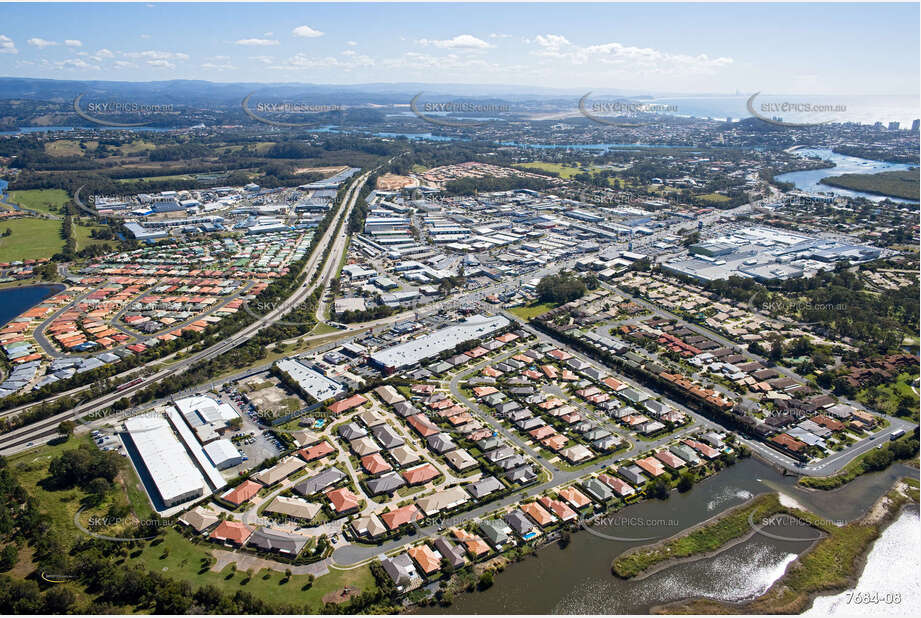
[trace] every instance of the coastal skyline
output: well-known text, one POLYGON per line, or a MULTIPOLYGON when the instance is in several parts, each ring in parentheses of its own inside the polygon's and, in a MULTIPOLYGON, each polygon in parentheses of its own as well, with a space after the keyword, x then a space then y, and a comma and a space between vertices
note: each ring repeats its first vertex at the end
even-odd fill
POLYGON ((741 5, 713 4, 433 4, 276 4, 260 5, 211 3, 190 5, 169 3, 91 5, 8 5, 0 33, 0 74, 10 77, 136 81, 191 79, 230 82, 350 84, 400 82, 475 84, 568 91, 597 90, 663 94, 731 94, 755 91, 807 95, 916 95, 920 86, 918 55, 903 52, 918 45, 918 4, 763 4, 741 5))

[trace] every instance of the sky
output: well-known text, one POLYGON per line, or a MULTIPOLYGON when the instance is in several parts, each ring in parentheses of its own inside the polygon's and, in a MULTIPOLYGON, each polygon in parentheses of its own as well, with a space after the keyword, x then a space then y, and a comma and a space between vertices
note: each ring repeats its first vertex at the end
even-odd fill
POLYGON ((287 82, 341 84, 417 82, 530 86, 568 90, 645 91, 653 93, 728 94, 753 92, 850 95, 918 95, 919 89, 919 4, 385 4, 184 4, 162 3, 108 4, 28 4, 0 4, 0 76, 131 81, 198 79, 219 82, 287 82))

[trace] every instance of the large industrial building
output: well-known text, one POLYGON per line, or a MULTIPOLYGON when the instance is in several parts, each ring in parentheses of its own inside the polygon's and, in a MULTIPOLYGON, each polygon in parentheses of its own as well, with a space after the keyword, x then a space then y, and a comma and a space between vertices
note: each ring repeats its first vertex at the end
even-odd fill
POLYGON ((206 486, 202 475, 170 428, 169 423, 161 416, 152 416, 147 415, 128 419, 125 423, 126 430, 155 487, 163 506, 170 507, 186 502, 204 495, 206 486))
POLYGON ((172 406, 162 406, 143 415, 126 420, 125 427, 140 460, 137 465, 147 470, 154 487, 148 486, 152 502, 158 509, 172 507, 211 493, 225 486, 226 482, 219 470, 238 465, 244 461, 243 456, 230 441, 219 437, 219 431, 223 431, 229 421, 239 416, 231 406, 208 397, 196 395, 177 400, 172 406))
POLYGON ((834 263, 846 260, 852 263, 858 263, 880 258, 886 250, 824 238, 818 238, 799 233, 759 226, 750 226, 733 231, 727 235, 694 244, 688 248, 692 257, 667 261, 661 265, 664 271, 687 276, 700 281, 713 281, 735 276, 755 279, 764 282, 809 276, 821 271, 833 268, 834 263))
POLYGON ((370 356, 371 363, 388 372, 413 366, 454 348, 459 344, 485 337, 510 324, 509 320, 503 316, 489 317, 478 315, 469 318, 465 321, 436 331, 413 340, 380 351, 370 356))
POLYGON ((276 363, 277 367, 297 382, 300 387, 317 401, 323 401, 346 392, 346 388, 340 383, 330 379, 315 370, 296 360, 287 358, 280 360, 276 363))

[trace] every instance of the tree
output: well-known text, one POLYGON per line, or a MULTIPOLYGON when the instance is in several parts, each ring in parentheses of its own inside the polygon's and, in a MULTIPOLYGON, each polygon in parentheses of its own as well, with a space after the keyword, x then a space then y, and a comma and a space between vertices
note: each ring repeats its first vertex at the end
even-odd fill
POLYGON ((18 558, 18 549, 17 545, 13 543, 9 543, 0 550, 0 572, 6 572, 13 568, 17 562, 18 558))
POLYGON ((585 282, 567 271, 561 271, 560 273, 543 277, 538 284, 536 291, 540 302, 549 303, 563 303, 571 301, 581 297, 585 294, 587 289, 585 282))
POLYGON ((571 540, 571 533, 567 530, 563 530, 560 534, 559 541, 558 539, 558 544, 561 549, 565 549, 570 544, 571 540))
POLYGON ((668 499, 669 495, 668 489, 665 483, 662 479, 656 479, 650 486, 648 491, 649 495, 657 499, 663 500, 668 499))
POLYGON ((97 477, 89 482, 86 486, 86 491, 91 494, 97 496, 103 496, 111 489, 111 484, 105 478, 97 477))
POLYGON ((58 433, 68 439, 71 437, 76 426, 74 422, 69 420, 65 420, 60 423, 58 427, 58 433))
POLYGON ((494 581, 493 575, 492 571, 487 569, 481 575, 478 581, 477 586, 479 590, 484 590, 489 588, 493 585, 494 581))
POLYGON ((694 482, 694 477, 690 472, 686 471, 680 475, 679 480, 677 487, 678 491, 683 493, 688 491, 693 488, 694 482))
POLYGON ((76 596, 68 587, 62 586, 53 586, 44 593, 45 611, 50 614, 66 614, 76 600, 76 596))

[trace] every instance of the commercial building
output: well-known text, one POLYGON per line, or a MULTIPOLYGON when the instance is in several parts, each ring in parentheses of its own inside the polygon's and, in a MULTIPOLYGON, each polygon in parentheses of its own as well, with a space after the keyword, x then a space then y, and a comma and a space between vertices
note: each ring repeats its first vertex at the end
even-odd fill
POLYGON ((323 401, 337 396, 346 392, 346 388, 339 383, 326 377, 313 369, 294 359, 283 359, 276 363, 277 367, 297 382, 300 387, 317 401, 323 401))
POLYGON ((376 366, 387 372, 410 367, 437 356, 443 352, 454 349, 459 344, 483 338, 509 325, 509 320, 503 316, 488 317, 477 314, 466 321, 444 328, 410 341, 386 349, 371 355, 370 360, 376 366))
POLYGON ((125 428, 157 492, 159 499, 164 507, 171 507, 203 496, 205 492, 205 482, 201 474, 186 452, 181 442, 177 439, 165 418, 152 416, 140 416, 126 420, 125 428))

